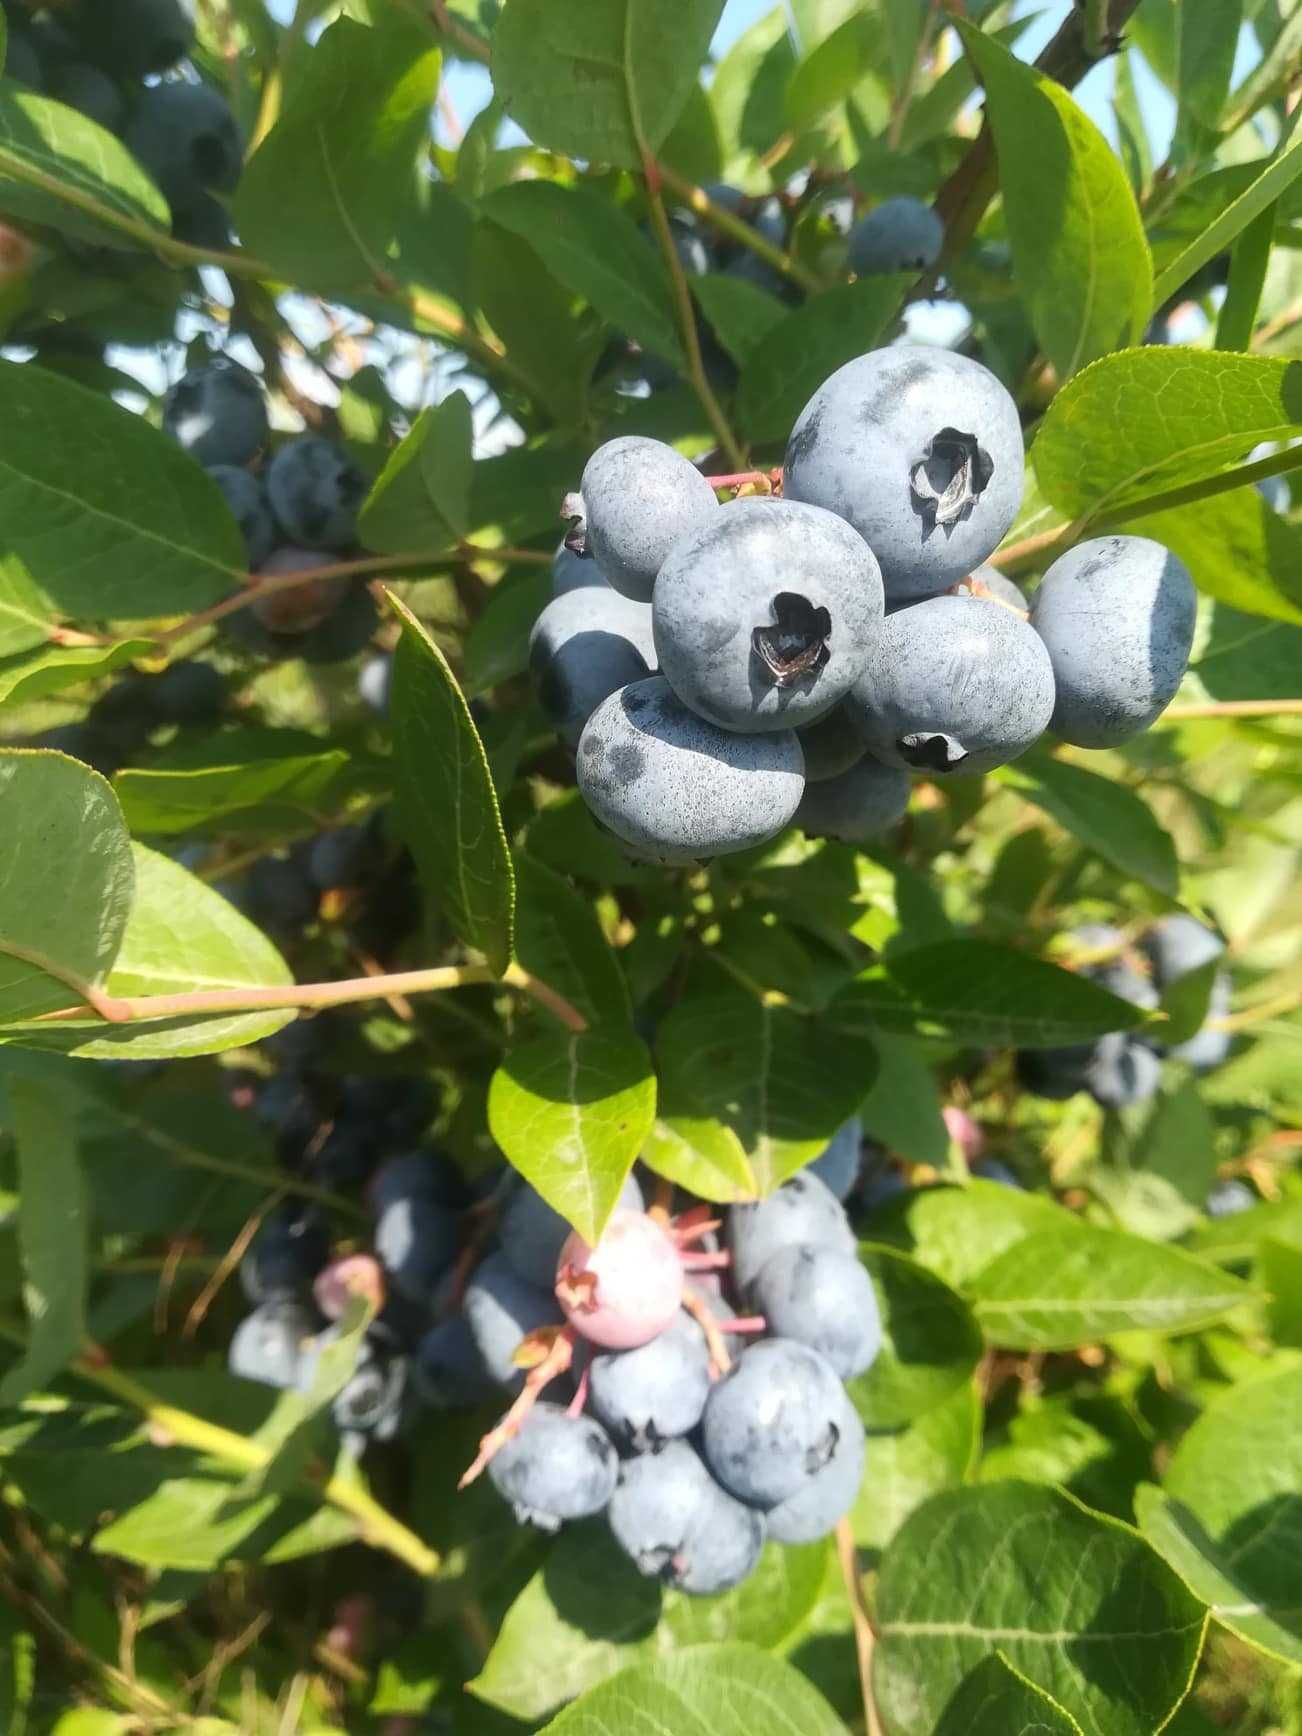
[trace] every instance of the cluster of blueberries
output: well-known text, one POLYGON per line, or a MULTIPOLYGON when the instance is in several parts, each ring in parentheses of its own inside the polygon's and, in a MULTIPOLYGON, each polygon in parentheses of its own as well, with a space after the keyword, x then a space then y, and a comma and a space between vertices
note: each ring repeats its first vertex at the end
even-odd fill
MULTIPOLYGON (((372 1251, 333 1257, 323 1221, 309 1208, 282 1209, 265 1223, 242 1262, 241 1281, 253 1308, 234 1334, 228 1358, 233 1373, 285 1389, 306 1390, 351 1294, 363 1293, 379 1304, 353 1373, 332 1402, 334 1421, 353 1447, 393 1437, 414 1410, 509 1405, 463 1482, 485 1470, 520 1521, 553 1532, 564 1522, 605 1513, 615 1539, 640 1571, 688 1593, 711 1594, 736 1585, 753 1570, 766 1539, 793 1544, 825 1536, 854 1502, 864 1466, 864 1431, 844 1384, 867 1371, 882 1344, 879 1308, 842 1201, 860 1181, 861 1128, 848 1123, 818 1159, 763 1201, 720 1210, 688 1201, 675 1213, 646 1203, 632 1176, 599 1242, 589 1247, 529 1185, 504 1168, 470 1184, 452 1161, 425 1146, 372 1167, 363 1187, 374 1217, 372 1251)), ((389 1105, 377 1137, 374 1098, 352 1104, 347 1081, 338 1120, 368 1147, 347 1168, 354 1181, 382 1142, 410 1132, 422 1104, 389 1105)))
POLYGON ((198 246, 223 248, 230 242, 230 223, 220 196, 234 192, 243 166, 243 140, 234 115, 223 93, 196 75, 176 72, 192 49, 195 32, 192 0, 75 0, 55 6, 35 0, 3 0, 9 31, 5 76, 79 111, 110 132, 118 134, 167 199, 177 237, 198 246), (172 75, 148 84, 159 73, 172 75))
POLYGON ((561 510, 570 527, 556 561, 554 595, 535 622, 529 651, 542 703, 577 756, 577 782, 591 811, 637 860, 680 865, 762 844, 793 823, 810 834, 860 843, 904 815, 912 773, 941 777, 981 774, 1024 754, 1047 730, 1082 748, 1114 748, 1149 727, 1173 697, 1188 663, 1197 599, 1187 571, 1168 550, 1146 538, 1114 535, 1081 543, 1048 568, 1032 600, 986 563, 1012 525, 1022 499, 1025 448, 1015 401, 979 362, 942 350, 902 344, 856 357, 826 380, 798 417, 786 451, 781 496, 752 495, 720 503, 713 483, 671 447, 644 437, 618 437, 597 449, 561 510))
MULTIPOLYGON (((1219 1023, 1229 1011, 1232 980, 1222 966, 1213 973, 1205 1024, 1193 1037, 1167 1048, 1151 1035, 1111 1031, 1093 1043, 1059 1049, 1020 1052, 1017 1061, 1020 1082, 1034 1094, 1059 1101, 1085 1090, 1105 1109, 1120 1109, 1148 1100, 1159 1087, 1163 1055, 1202 1073, 1223 1064, 1230 1051, 1231 1036, 1219 1023)), ((1156 1008, 1165 992, 1181 978, 1215 963, 1225 952, 1222 938, 1187 913, 1178 912, 1157 921, 1132 949, 1120 931, 1107 924, 1085 924, 1073 930, 1070 937, 1084 958, 1080 973, 1122 999, 1148 1010, 1156 1008)))
MULTIPOLYGON (((163 406, 163 429, 203 465, 223 493, 244 537, 249 569, 263 580, 309 572, 355 549, 358 512, 367 492, 366 478, 347 450, 336 441, 312 433, 284 441, 267 459, 270 431, 265 397, 258 377, 225 355, 188 371, 167 392, 163 406)), ((226 618, 223 628, 247 649, 271 658, 298 657, 317 663, 340 661, 362 648, 374 632, 378 615, 367 591, 336 577, 269 591, 249 608, 226 618)))

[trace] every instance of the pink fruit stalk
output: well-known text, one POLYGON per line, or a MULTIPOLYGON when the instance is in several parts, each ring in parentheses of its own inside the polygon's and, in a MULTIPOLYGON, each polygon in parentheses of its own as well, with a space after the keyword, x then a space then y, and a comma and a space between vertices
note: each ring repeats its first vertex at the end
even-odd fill
POLYGON ((671 1323, 683 1301, 684 1271, 681 1254, 670 1232, 652 1217, 634 1210, 616 1210, 598 1243, 591 1247, 575 1231, 565 1243, 559 1260, 556 1295, 570 1323, 581 1336, 605 1349, 635 1349, 653 1339, 671 1323))

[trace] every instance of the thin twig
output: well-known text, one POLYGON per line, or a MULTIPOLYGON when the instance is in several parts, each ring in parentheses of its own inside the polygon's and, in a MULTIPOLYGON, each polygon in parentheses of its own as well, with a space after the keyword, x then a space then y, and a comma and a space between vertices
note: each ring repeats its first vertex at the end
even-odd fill
POLYGON ((887 132, 887 144, 891 151, 899 151, 903 129, 934 35, 941 0, 929 0, 928 10, 919 34, 914 54, 902 85, 895 99, 887 132))
POLYGON ((1302 698, 1268 700, 1242 700, 1172 705, 1156 719, 1156 724, 1225 717, 1294 716, 1302 714, 1302 698))
POLYGON ((488 63, 491 58, 491 52, 487 44, 452 16, 445 0, 431 0, 431 12, 436 28, 460 48, 467 56, 488 63))
POLYGON ((690 209, 728 239, 747 249, 793 283, 813 295, 823 287, 818 278, 790 255, 769 241, 744 220, 711 199, 703 189, 661 161, 657 166, 661 180, 690 209))
POLYGON ((836 1550, 852 1616, 864 1712, 866 1736, 885 1736, 876 1704, 872 1683, 872 1675, 875 1635, 870 1615, 864 1599, 856 1546, 849 1518, 841 1518, 835 1529, 836 1550))

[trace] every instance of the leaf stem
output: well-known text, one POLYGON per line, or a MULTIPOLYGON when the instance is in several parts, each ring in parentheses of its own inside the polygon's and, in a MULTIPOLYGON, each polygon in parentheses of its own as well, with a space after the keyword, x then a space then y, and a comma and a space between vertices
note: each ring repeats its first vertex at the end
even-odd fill
POLYGON ((491 58, 491 52, 487 44, 457 20, 451 16, 446 0, 431 0, 430 9, 436 28, 469 57, 488 63, 491 58))
POLYGON ((1155 720, 1155 727, 1164 723, 1225 717, 1290 716, 1302 715, 1302 698, 1264 700, 1242 700, 1172 705, 1155 720))
POLYGON ((662 162, 657 165, 661 181, 667 186, 694 212, 727 238, 746 248, 784 277, 810 294, 815 294, 823 287, 817 277, 788 254, 761 235, 749 224, 711 199, 703 189, 662 162))
POLYGON ((648 200, 652 221, 669 276, 687 363, 688 378, 709 421, 719 445, 736 472, 746 470, 746 454, 733 433, 705 374, 696 321, 696 310, 683 266, 677 251, 661 193, 659 165, 643 145, 642 154, 648 200))
POLYGON ((872 1685, 872 1669, 876 1636, 863 1593, 856 1546, 849 1518, 841 1518, 835 1529, 836 1551, 851 1612, 863 1703, 866 1736, 885 1736, 872 1685))
POLYGON ((100 1005, 85 1004, 40 1016, 34 1024, 61 1023, 83 1019, 93 1011, 115 1025, 188 1015, 219 1014, 263 1010, 311 1010, 400 995, 447 990, 474 984, 503 984, 528 993, 577 1035, 587 1029, 587 1020, 568 1000, 514 963, 500 977, 486 965, 447 966, 313 984, 188 991, 169 995, 138 997, 100 997, 100 1005))

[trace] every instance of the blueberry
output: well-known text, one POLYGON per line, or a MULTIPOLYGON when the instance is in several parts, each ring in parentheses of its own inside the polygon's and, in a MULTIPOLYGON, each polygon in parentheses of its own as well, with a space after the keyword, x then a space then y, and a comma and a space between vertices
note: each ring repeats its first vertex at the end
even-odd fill
POLYGON ((368 824, 354 824, 328 831, 314 839, 307 853, 307 868, 310 879, 320 890, 353 889, 363 886, 371 875, 378 871, 380 853, 376 834, 368 824))
POLYGON ((1019 1191, 1026 1191, 1023 1182, 1011 1168, 996 1158, 982 1157, 970 1165, 970 1173, 973 1177, 984 1180, 1019 1191))
POLYGON ((425 1147, 387 1159, 369 1183, 368 1196, 372 1208, 378 1216, 390 1205, 400 1200, 423 1196, 450 1210, 460 1210, 466 1205, 466 1186, 462 1174, 452 1159, 440 1152, 425 1147))
MULTIPOLYGON (((521 1182, 513 1191, 505 1206, 500 1223, 500 1240, 503 1255, 513 1270, 530 1283, 550 1292, 556 1281, 561 1251, 571 1234, 571 1225, 526 1182, 521 1182)), ((644 1206, 642 1191, 631 1174, 626 1180, 617 1203, 619 1207, 640 1212, 644 1206)))
POLYGON ((854 724, 852 710, 848 702, 843 701, 817 722, 797 729, 804 759, 807 784, 841 776, 865 756, 864 744, 854 724))
POLYGON ((221 200, 204 191, 183 210, 174 212, 172 228, 174 238, 189 245, 211 251, 221 251, 231 248, 234 238, 229 212, 221 200))
POLYGON ((1110 1032, 1100 1039, 1087 1071, 1087 1088, 1103 1108, 1117 1110, 1145 1101, 1154 1095, 1160 1083, 1161 1061, 1151 1048, 1124 1032, 1110 1032))
POLYGON ((456 1260, 460 1243, 457 1215, 426 1194, 415 1193, 386 1203, 376 1219, 374 1247, 396 1289, 410 1300, 432 1306, 439 1284, 456 1260))
POLYGON ((343 550, 356 540, 357 513, 367 492, 366 480, 348 453, 335 442, 316 436, 304 436, 280 447, 267 471, 266 490, 276 518, 288 540, 312 549, 343 550))
POLYGON ((576 746, 588 719, 600 703, 625 685, 645 679, 658 668, 649 607, 605 587, 576 589, 553 599, 541 612, 529 637, 530 663, 542 707, 569 746, 576 746))
POLYGON ((981 564, 970 576, 975 594, 1003 604, 1024 614, 1028 612, 1029 605, 1025 594, 1013 579, 1009 578, 998 568, 988 564, 981 564))
POLYGON ((568 496, 563 509, 574 527, 568 542, 581 538, 610 585, 623 594, 643 602, 650 601, 657 573, 674 543, 719 509, 711 483, 671 446, 641 436, 623 436, 599 446, 584 468, 579 496, 568 496))
POLYGON ((57 71, 49 81, 48 92, 54 99, 78 111, 109 132, 118 133, 124 124, 126 113, 125 100, 118 86, 99 68, 84 62, 73 62, 57 71))
POLYGON ((244 539, 247 565, 251 570, 260 567, 272 554, 279 540, 275 520, 260 481, 247 470, 230 464, 208 465, 209 474, 220 489, 244 539))
POLYGON ((1208 1216, 1215 1219, 1236 1215, 1252 1209, 1259 1203, 1258 1197, 1248 1185, 1237 1179, 1229 1179, 1217 1183, 1206 1196, 1205 1209, 1208 1216))
POLYGON ((822 781, 808 783, 793 822, 810 837, 824 837, 858 844, 879 836, 903 818, 909 803, 910 783, 907 773, 898 767, 882 765, 866 755, 847 771, 822 781))
POLYGON ((1149 727, 1174 697, 1187 665, 1196 619, 1196 592, 1186 569, 1169 551, 1148 538, 1118 535, 1081 543, 1050 566, 1033 598, 1030 621, 1048 649, 1057 688, 1050 727, 1063 740, 1085 748, 1116 747, 1149 727))
MULTIPOLYGON (((370 642, 378 624, 378 610, 365 586, 349 586, 346 580, 322 578, 267 595, 222 620, 223 630, 252 653, 277 660, 292 658, 314 665, 337 663, 354 656, 370 642)), ((306 571, 329 563, 329 557, 303 550, 287 548, 277 551, 262 567, 259 577, 306 571)))
POLYGON ((712 1595, 729 1589, 745 1579, 756 1565, 765 1540, 765 1517, 731 1497, 717 1485, 693 1448, 683 1441, 673 1441, 654 1451, 626 1461, 620 1468, 618 1483, 609 1501, 608 1519, 614 1538, 641 1573, 691 1595, 712 1595))
POLYGON ((464 1315, 455 1314, 437 1324, 421 1337, 416 1346, 411 1369, 413 1384, 418 1397, 431 1408, 448 1409, 473 1406, 497 1391, 464 1315))
POLYGON ((857 1249, 854 1235, 842 1205, 826 1185, 807 1169, 798 1173, 762 1201, 732 1206, 727 1215, 727 1240, 733 1259, 733 1279, 743 1298, 766 1261, 781 1248, 796 1243, 810 1244, 853 1255, 857 1249))
POLYGON ((512 1360, 523 1337, 541 1328, 563 1324, 563 1315, 551 1291, 525 1281, 512 1268, 501 1253, 491 1254, 479 1264, 467 1285, 463 1303, 465 1317, 490 1376, 500 1386, 517 1393, 523 1385, 524 1373, 512 1360))
POLYGON ((1080 973, 1115 995, 1147 1010, 1157 1007, 1159 997, 1155 984, 1126 954, 1126 941, 1121 931, 1109 924, 1091 923, 1078 926, 1071 931, 1071 937, 1077 948, 1085 953, 1112 954, 1092 961, 1086 956, 1080 973))
POLYGON ((829 1363, 808 1347, 775 1337, 753 1344, 711 1389, 701 1426, 704 1458, 713 1475, 736 1498, 761 1509, 774 1507, 797 1493, 836 1454, 843 1424, 844 1389, 829 1363))
POLYGON ((676 216, 670 219, 670 230, 675 252, 687 275, 703 275, 711 270, 712 262, 709 248, 698 232, 693 219, 676 216))
POLYGON ((580 555, 567 548, 563 540, 557 547, 553 558, 552 571, 552 594, 554 598, 565 595, 575 590, 605 588, 607 583, 594 558, 580 555))
POLYGON ((791 1545, 810 1543, 830 1534, 853 1505, 859 1490, 864 1465, 865 1441, 863 1426, 848 1399, 844 1397, 836 1422, 836 1438, 826 1462, 792 1495, 766 1513, 769 1537, 780 1544, 791 1545))
POLYGON ((228 357, 218 357, 206 366, 188 371, 167 393, 163 401, 162 428, 203 465, 244 466, 258 453, 268 436, 267 411, 259 379, 228 357))
POLYGON ((246 912, 259 926, 279 932, 301 929, 317 915, 318 898, 297 855, 283 857, 265 856, 252 865, 245 879, 244 898, 246 912))
POLYGON ((578 784, 593 815, 640 855, 650 860, 680 864, 744 849, 775 836, 792 820, 804 789, 803 764, 798 738, 791 730, 741 736, 720 730, 683 705, 663 678, 655 677, 628 686, 604 701, 589 719, 580 741, 577 760, 578 784))
POLYGON ((4 65, 4 77, 36 91, 43 89, 44 77, 40 58, 34 45, 26 34, 11 27, 8 36, 4 65))
POLYGON ((593 1355, 590 1365, 590 1407, 622 1450, 644 1452, 661 1442, 688 1434, 700 1421, 710 1389, 710 1357, 700 1325, 682 1310, 671 1325, 647 1343, 635 1349, 593 1355))
POLYGON ((1175 912, 1159 920, 1146 932, 1141 944, 1151 964, 1155 980, 1162 989, 1181 977, 1220 958, 1226 949, 1224 939, 1186 912, 1175 912))
POLYGON ((384 653, 368 658, 359 671, 357 682, 358 697, 378 716, 388 716, 392 681, 393 659, 392 654, 384 653))
POLYGON ((862 1162, 863 1126, 857 1115, 847 1121, 837 1132, 822 1153, 805 1166, 807 1172, 822 1182, 838 1201, 844 1202, 853 1190, 859 1178, 862 1162))
MULTIPOLYGON (((254 602, 246 613, 271 634, 292 638, 308 634, 322 625, 341 605, 348 593, 347 579, 323 577, 281 589, 272 590, 254 602)), ((260 565, 259 578, 277 578, 316 571, 326 564, 318 551, 290 546, 278 549, 260 565)))
POLYGON ((150 706, 161 721, 178 724, 196 724, 216 721, 224 708, 227 692, 225 679, 212 665, 195 659, 185 659, 172 664, 153 680, 149 689, 150 706))
POLYGON ((880 563, 887 602, 938 593, 969 573, 993 552, 1016 517, 1023 490, 1024 454, 1018 407, 993 374, 976 362, 943 350, 906 345, 868 353, 839 368, 820 388, 798 417, 786 451, 784 496, 822 506, 847 519, 859 531, 880 563))
POLYGON ((857 1256, 814 1244, 791 1244, 774 1252, 760 1269, 748 1290, 757 1312, 763 1315, 773 1336, 802 1344, 818 1352, 844 1381, 864 1373, 878 1355, 882 1340, 880 1313, 871 1280, 857 1256))
POLYGON ((311 1167, 314 1182, 336 1192, 359 1186, 366 1180, 373 1166, 376 1149, 374 1133, 369 1127, 341 1117, 334 1124, 312 1156, 311 1167))
POLYGON ((305 1296, 330 1256, 330 1238, 325 1226, 316 1214, 299 1206, 282 1206, 268 1215, 240 1263, 240 1282, 249 1301, 256 1303, 305 1296))
POLYGON ((1095 1053, 1094 1046, 1086 1044, 1060 1049, 1022 1051, 1015 1057, 1018 1080, 1024 1089, 1049 1100, 1064 1101, 1088 1086, 1089 1072, 1095 1053))
POLYGON ((306 1346, 317 1326, 317 1317, 310 1309, 294 1299, 276 1298, 262 1304, 243 1320, 233 1335, 228 1353, 228 1365, 231 1372, 239 1377, 286 1390, 296 1387, 299 1383, 306 1346))
POLYGON ((1172 1058, 1201 1073, 1221 1066, 1229 1056, 1232 1044, 1231 1032, 1206 1026, 1183 1043, 1169 1048, 1166 1052, 1172 1058))
POLYGON ((120 78, 137 80, 173 67, 190 52, 194 37, 193 6, 190 0, 90 0, 73 14, 75 27, 96 62, 120 78))
MULTIPOLYGON (((184 212, 209 193, 233 191, 238 182, 243 160, 243 142, 233 113, 223 94, 205 83, 166 82, 142 90, 125 133, 125 143, 162 192, 173 212, 184 212)), ((202 461, 242 463, 246 459, 215 452, 202 461)))
POLYGON ((886 200, 858 221, 849 232, 847 246, 848 263, 858 276, 920 271, 934 265, 940 257, 945 238, 945 225, 933 209, 912 195, 900 195, 886 200))
POLYGON ((534 1407, 517 1436, 505 1444, 489 1464, 489 1476, 500 1494, 511 1504, 518 1519, 546 1531, 556 1531, 563 1521, 596 1515, 606 1507, 614 1491, 618 1473, 617 1452, 598 1423, 587 1417, 570 1418, 558 1405, 542 1402, 534 1407))
POLYGON ((879 570, 870 550, 850 525, 817 507, 769 499, 743 499, 726 506, 674 545, 656 580, 652 612, 659 666, 680 700, 719 728, 749 733, 814 723, 834 707, 866 670, 870 649, 882 632, 884 607, 879 570))
POLYGON ((1013 613, 973 597, 943 596, 923 601, 889 615, 866 672, 852 692, 853 716, 871 754, 883 763, 932 774, 974 775, 994 769, 1029 749, 1048 726, 1054 705, 1054 679, 1049 657, 1037 634, 1013 613))

